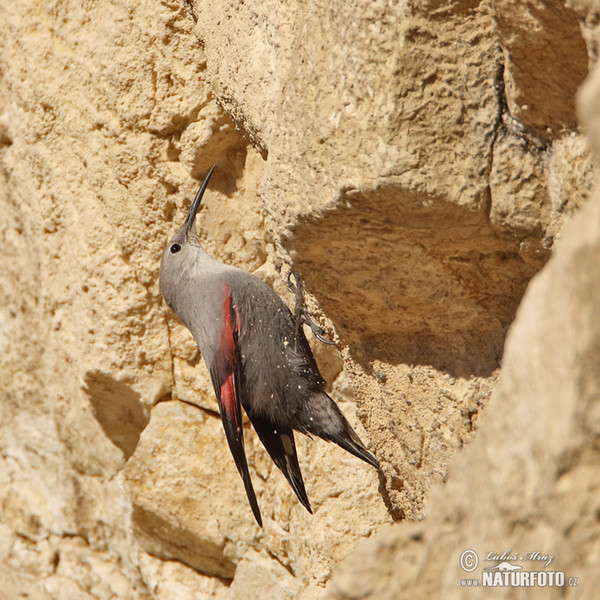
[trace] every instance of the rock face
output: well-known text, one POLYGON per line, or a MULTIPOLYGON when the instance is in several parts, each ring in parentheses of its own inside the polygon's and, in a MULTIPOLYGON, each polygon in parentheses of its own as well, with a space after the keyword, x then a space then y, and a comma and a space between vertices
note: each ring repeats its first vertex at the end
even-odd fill
MULTIPOLYGON (((600 322, 597 317, 600 299, 600 192, 596 190, 589 202, 564 229, 550 262, 529 286, 508 337, 502 370, 477 436, 454 461, 447 485, 437 486, 428 507, 428 518, 423 524, 385 529, 371 540, 362 543, 338 570, 326 597, 334 599, 397 598, 400 589, 404 598, 471 598, 477 591, 461 587, 461 579, 482 577, 482 569, 498 564, 498 557, 486 560, 489 552, 520 557, 511 561, 526 569, 565 572, 567 588, 536 588, 526 595, 533 598, 594 598, 600 583, 600 562, 597 550, 600 537, 599 509, 600 468, 597 445, 600 438, 599 370, 600 358, 600 322), (472 549, 479 554, 479 567, 472 563, 461 569, 461 554, 472 549), (521 558, 536 553, 529 561, 521 558)), ((600 89, 600 70, 596 70, 581 94, 580 113, 583 121, 595 120, 600 89)), ((518 597, 515 589, 493 590, 501 598, 518 597)), ((591 137, 596 149, 600 149, 600 138, 591 137)))
POLYGON ((598 78, 590 78, 580 98, 579 117, 590 137, 579 130, 574 95, 597 58, 596 11, 592 2, 390 2, 358 0, 319 4, 182 0, 78 3, 0 0, 0 239, 0 370, 4 384, 0 397, 0 597, 41 599, 180 598, 380 598, 461 596, 459 556, 466 548, 549 552, 590 598, 598 582, 598 341, 600 196, 587 199, 594 177, 589 141, 599 153, 598 78), (206 369, 191 337, 161 300, 157 284, 160 255, 167 238, 181 221, 200 180, 213 162, 219 163, 199 219, 206 248, 220 259, 256 273, 289 300, 284 278, 295 268, 305 277, 311 309, 338 342, 338 351, 315 343, 316 354, 333 396, 383 464, 380 474, 337 448, 305 437, 298 441, 301 465, 315 514, 306 514, 248 426, 246 449, 266 523, 257 529, 224 438, 206 369), (562 222, 584 204, 567 227, 562 222))

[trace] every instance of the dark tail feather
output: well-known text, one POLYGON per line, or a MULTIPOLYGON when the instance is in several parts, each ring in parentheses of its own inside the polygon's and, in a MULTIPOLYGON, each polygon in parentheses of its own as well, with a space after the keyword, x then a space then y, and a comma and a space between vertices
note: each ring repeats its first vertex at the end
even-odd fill
POLYGON ((304 427, 303 432, 315 434, 325 440, 333 442, 352 454, 378 469, 380 468, 379 461, 367 449, 333 400, 325 392, 312 396, 306 408, 302 422, 304 427))
POLYGON ((380 468, 378 460, 365 447, 363 443, 347 421, 345 424, 347 427, 344 434, 332 437, 331 440, 352 454, 378 469, 380 468))
POLYGON ((284 475, 301 503, 309 513, 313 513, 308 499, 298 461, 292 428, 286 427, 277 427, 266 419, 255 415, 249 417, 255 430, 274 462, 284 475))
POLYGON ((253 486, 247 463, 243 442, 243 431, 240 427, 238 432, 226 413, 223 412, 222 417, 227 440, 238 471, 243 481, 245 489, 252 511, 259 526, 263 526, 261 514, 253 486))
POLYGON ((258 504, 248 469, 247 463, 240 473, 242 477, 249 502, 256 520, 259 526, 262 527, 263 525, 261 513, 258 504))
POLYGON ((247 470, 243 473, 241 473, 247 495, 250 504, 254 515, 259 527, 262 527, 263 525, 260 509, 258 505, 257 501, 250 477, 249 473, 247 470))

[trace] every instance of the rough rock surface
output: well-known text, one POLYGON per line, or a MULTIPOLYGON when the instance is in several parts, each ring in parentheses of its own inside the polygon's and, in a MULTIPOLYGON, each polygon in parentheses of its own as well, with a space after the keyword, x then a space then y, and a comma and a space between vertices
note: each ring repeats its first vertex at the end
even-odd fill
MULTIPOLYGON (((587 138, 578 128, 574 94, 598 56, 598 6, 591 0, 538 2, 357 0, 310 4, 254 0, 39 1, 0 0, 0 374, 0 597, 41 599, 180 598, 318 598, 397 597, 399 588, 411 597, 460 594, 457 558, 464 545, 539 545, 588 586, 597 582, 597 385, 597 291, 598 199, 589 202, 561 239, 564 220, 586 201, 594 176, 587 138), (338 449, 317 440, 300 439, 301 463, 315 515, 304 512, 248 427, 248 456, 266 522, 263 531, 255 526, 224 438, 207 374, 194 342, 161 300, 157 283, 160 253, 167 237, 180 222, 201 177, 212 163, 219 163, 201 215, 205 245, 217 258, 255 272, 289 300, 284 281, 290 267, 302 271, 311 307, 338 342, 339 351, 316 345, 317 357, 337 401, 383 463, 380 474, 338 449), (503 362, 504 340, 530 279, 541 270, 521 309, 503 362), (449 464, 465 444, 447 482, 449 464)), ((597 149, 600 127, 594 84, 589 84, 579 112, 597 149)))
MULTIPOLYGON (((587 205, 566 226, 549 263, 529 286, 507 340, 501 375, 475 439, 460 453, 452 467, 447 484, 436 488, 428 508, 428 517, 423 524, 386 528, 370 540, 363 542, 338 570, 326 597, 331 599, 462 598, 489 598, 489 590, 461 587, 461 579, 481 578, 483 568, 495 566, 499 559, 486 559, 489 552, 520 557, 509 561, 526 569, 565 572, 566 588, 535 587, 528 589, 527 598, 595 598, 600 584, 600 466, 599 455, 600 425, 600 322, 597 317, 600 299, 600 191, 598 187, 587 205), (479 566, 470 571, 461 568, 461 553, 473 549, 479 556, 479 566), (529 553, 539 552, 538 559, 522 560, 529 553)), ((600 72, 598 68, 582 92, 580 113, 591 129, 597 127, 600 72)), ((494 589, 494 597, 519 599, 522 589, 494 589)), ((600 151, 600 138, 596 133, 591 140, 600 151)))

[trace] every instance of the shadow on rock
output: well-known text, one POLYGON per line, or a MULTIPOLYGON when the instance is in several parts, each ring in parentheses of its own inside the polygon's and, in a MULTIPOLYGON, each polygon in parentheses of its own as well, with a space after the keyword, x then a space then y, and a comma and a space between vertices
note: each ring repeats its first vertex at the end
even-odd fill
POLYGON ((87 373, 84 378, 85 384, 84 390, 89 397, 95 417, 110 440, 123 452, 126 460, 132 455, 137 445, 141 433, 149 422, 149 417, 140 400, 140 395, 125 384, 100 371, 95 370, 87 373))
POLYGON ((523 259, 519 252, 520 240, 492 229, 485 214, 435 199, 430 199, 388 186, 347 198, 345 206, 312 221, 307 220, 297 228, 290 242, 296 258, 295 266, 302 274, 308 288, 317 298, 356 360, 367 368, 375 359, 390 364, 429 365, 454 377, 489 376, 499 365, 506 333, 529 280, 543 264, 543 252, 537 262, 523 259))

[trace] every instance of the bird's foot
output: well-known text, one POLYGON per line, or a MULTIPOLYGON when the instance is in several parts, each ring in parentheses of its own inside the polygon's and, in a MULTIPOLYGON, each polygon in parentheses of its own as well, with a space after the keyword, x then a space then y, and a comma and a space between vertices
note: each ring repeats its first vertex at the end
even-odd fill
POLYGON ((297 271, 291 271, 288 275, 287 281, 289 289, 295 294, 295 300, 294 317, 298 331, 304 323, 309 326, 314 336, 323 343, 329 345, 335 345, 335 341, 330 341, 323 337, 326 333, 324 329, 314 322, 310 316, 304 302, 304 287, 302 279, 300 275, 297 271), (292 276, 296 282, 292 284, 292 276))
POLYGON ((305 318, 305 323, 310 327, 313 334, 319 341, 325 344, 330 345, 336 345, 336 341, 329 340, 323 337, 326 333, 324 329, 312 321, 312 319, 306 315, 305 318))

